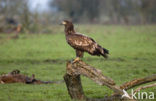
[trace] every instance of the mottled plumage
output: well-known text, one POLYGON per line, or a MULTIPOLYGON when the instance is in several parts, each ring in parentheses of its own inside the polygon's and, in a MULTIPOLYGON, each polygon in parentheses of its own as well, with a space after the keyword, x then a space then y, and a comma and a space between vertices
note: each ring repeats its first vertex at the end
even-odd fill
POLYGON ((92 55, 96 55, 98 56, 102 55, 103 57, 107 58, 107 54, 109 54, 109 51, 107 49, 103 48, 98 44, 91 38, 82 34, 75 32, 74 27, 72 23, 72 22, 66 20, 61 23, 64 25, 65 25, 65 31, 66 39, 69 45, 75 49, 76 51, 76 56, 79 57, 83 57, 83 53, 86 52, 87 52, 92 55))

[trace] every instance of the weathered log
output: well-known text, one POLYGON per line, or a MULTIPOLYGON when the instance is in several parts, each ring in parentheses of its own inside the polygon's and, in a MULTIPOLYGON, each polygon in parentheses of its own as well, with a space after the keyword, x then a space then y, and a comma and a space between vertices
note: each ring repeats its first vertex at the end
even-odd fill
POLYGON ((115 85, 114 81, 110 78, 107 77, 102 74, 101 70, 97 69, 93 68, 95 67, 90 66, 82 61, 79 61, 74 63, 68 62, 67 65, 67 73, 71 75, 78 75, 80 74, 90 78, 91 79, 100 85, 105 85, 106 83, 106 85, 110 84, 111 85, 115 85))
MULTIPOLYGON (((127 101, 130 99, 126 97, 123 97, 122 99, 123 91, 117 86, 116 86, 113 80, 103 75, 100 70, 96 69, 93 67, 88 65, 82 61, 76 61, 78 62, 70 63, 72 62, 67 62, 66 73, 64 76, 64 80, 65 80, 69 95, 70 95, 71 99, 77 100, 94 101, 127 101), (83 75, 89 78, 97 83, 101 85, 105 85, 113 90, 115 94, 111 96, 102 98, 102 99, 87 98, 84 93, 83 90, 83 86, 82 88, 81 82, 80 75, 83 75)), ((132 100, 130 101, 134 101, 136 100, 132 100)))
POLYGON ((136 86, 138 86, 142 84, 148 83, 154 81, 156 81, 156 74, 153 74, 153 75, 142 78, 135 79, 131 81, 127 82, 120 86, 121 89, 123 89, 127 90, 136 86))
POLYGON ((93 67, 87 64, 80 60, 81 61, 73 62, 75 63, 67 62, 66 71, 67 69, 67 74, 72 75, 83 75, 89 78, 95 82, 100 85, 105 85, 110 88, 115 92, 113 93, 123 94, 123 92, 119 87, 115 85, 114 81, 110 78, 107 77, 102 74, 101 70, 97 69, 96 69, 93 67))
MULTIPOLYGON (((82 87, 80 75, 72 75, 66 74, 65 73, 64 78, 68 91, 69 96, 70 94, 71 99, 83 101, 121 101, 121 95, 113 95, 108 97, 106 96, 103 98, 99 99, 91 98, 87 98, 85 95, 83 91, 83 87, 82 87)), ((122 100, 122 101, 126 101, 127 99, 125 98, 123 99, 122 100)))
POLYGON ((64 76, 64 80, 65 80, 68 91, 69 94, 72 99, 79 100, 86 100, 86 97, 85 97, 81 83, 80 75, 73 75, 65 74, 64 76))
POLYGON ((151 84, 144 86, 138 87, 134 92, 134 93, 139 91, 143 89, 154 87, 156 86, 156 83, 152 84, 151 84))

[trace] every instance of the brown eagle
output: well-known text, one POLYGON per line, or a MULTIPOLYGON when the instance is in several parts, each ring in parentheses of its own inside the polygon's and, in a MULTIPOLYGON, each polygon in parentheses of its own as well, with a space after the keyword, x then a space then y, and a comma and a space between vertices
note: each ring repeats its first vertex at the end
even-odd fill
POLYGON ((83 53, 86 52, 87 52, 92 55, 100 56, 101 55, 106 58, 108 57, 106 56, 110 53, 109 52, 107 49, 103 48, 98 44, 91 38, 82 34, 81 34, 77 32, 75 32, 74 27, 74 26, 71 21, 64 20, 61 24, 63 24, 65 27, 65 32, 66 40, 70 46, 74 48, 76 51, 76 56, 77 58, 73 61, 76 61, 83 57, 83 53))

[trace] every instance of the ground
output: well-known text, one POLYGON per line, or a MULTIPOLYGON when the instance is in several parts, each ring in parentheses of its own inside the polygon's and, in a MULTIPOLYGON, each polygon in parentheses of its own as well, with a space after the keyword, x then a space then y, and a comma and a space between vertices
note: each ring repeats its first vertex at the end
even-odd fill
MULTIPOLYGON (((135 78, 144 77, 152 74, 156 74, 156 25, 132 26, 114 26, 92 25, 76 25, 76 30, 93 38, 98 43, 110 51, 109 59, 105 59, 102 57, 91 56, 86 53, 83 60, 88 64, 102 70, 103 74, 107 76, 112 78, 116 83, 118 85, 135 78)), ((0 34, 0 74, 7 73, 14 69, 18 69, 24 74, 30 76, 35 73, 37 78, 45 81, 50 80, 62 80, 64 75, 66 71, 66 61, 71 60, 75 58, 75 51, 66 43, 65 38, 64 31, 63 33, 64 27, 62 26, 51 26, 52 33, 46 34, 43 33, 39 34, 31 34, 25 33, 20 35, 18 39, 7 39, 7 36, 11 35, 0 34)), ((15 84, 0 84, 0 101, 63 101, 71 101, 64 83, 60 84, 34 85, 19 84, 17 83, 15 84)), ((110 95, 112 91, 108 88, 104 86, 100 86, 96 84, 92 81, 85 77, 82 77, 82 81, 83 87, 85 93, 88 97, 101 98, 106 95, 110 95)), ((156 98, 156 88, 151 88, 142 91, 155 92, 155 100, 156 98)))

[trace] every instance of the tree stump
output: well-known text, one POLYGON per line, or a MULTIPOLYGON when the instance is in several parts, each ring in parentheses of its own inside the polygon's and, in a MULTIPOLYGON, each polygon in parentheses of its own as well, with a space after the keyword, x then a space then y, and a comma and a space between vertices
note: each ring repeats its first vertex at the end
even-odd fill
MULTIPOLYGON (((111 78, 107 77, 102 74, 101 70, 95 68, 87 64, 80 60, 73 63, 74 62, 67 62, 66 69, 66 74, 64 76, 64 80, 65 80, 69 95, 70 95, 71 99, 83 101, 136 101, 136 100, 131 98, 130 95, 124 90, 128 90, 128 89, 139 85, 145 83, 153 81, 156 81, 156 75, 154 75, 140 79, 137 79, 137 81, 139 80, 140 82, 133 82, 136 80, 133 80, 120 86, 115 85, 115 83, 111 78), (83 90, 82 83, 81 85, 81 80, 80 76, 82 75, 85 76, 92 80, 98 84, 104 86, 104 85, 108 87, 115 92, 114 93, 112 96, 102 98, 102 99, 87 98, 84 93, 83 90), (128 96, 123 96, 126 95, 128 96)), ((152 87, 156 85, 151 85, 153 86, 149 86, 147 87, 152 87)))
POLYGON ((81 81, 80 75, 72 75, 66 74, 64 75, 64 79, 65 81, 67 86, 68 92, 71 98, 74 99, 85 100, 86 98, 84 94, 82 86, 81 81))

